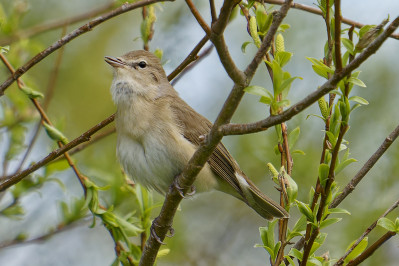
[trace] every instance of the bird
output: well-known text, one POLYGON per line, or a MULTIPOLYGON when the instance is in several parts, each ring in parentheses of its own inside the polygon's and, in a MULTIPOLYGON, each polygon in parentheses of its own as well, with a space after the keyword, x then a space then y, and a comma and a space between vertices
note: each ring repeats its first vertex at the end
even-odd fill
MULTIPOLYGON (((166 193, 176 177, 180 174, 200 144, 202 138, 208 134, 212 126, 211 122, 192 108, 181 98, 168 80, 159 58, 152 53, 144 50, 135 50, 118 57, 105 56, 105 61, 113 67, 113 78, 110 89, 113 101, 116 106, 115 122, 117 137, 117 157, 124 171, 133 181, 162 194, 166 193)), ((288 218, 289 214, 283 207, 261 192, 240 168, 238 164, 223 144, 219 143, 207 162, 196 178, 194 185, 196 193, 214 190, 225 192, 244 202, 262 217, 268 220, 275 218, 288 218)))

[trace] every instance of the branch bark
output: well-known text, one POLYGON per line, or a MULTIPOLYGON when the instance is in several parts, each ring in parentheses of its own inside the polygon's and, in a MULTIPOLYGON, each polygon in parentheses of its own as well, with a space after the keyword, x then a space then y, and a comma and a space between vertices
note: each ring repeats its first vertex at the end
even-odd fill
MULTIPOLYGON (((291 7, 292 8, 304 11, 318 15, 322 16, 322 13, 320 9, 306 5, 298 3, 293 3, 292 2, 291 7)), ((356 21, 346 18, 342 17, 342 23, 344 23, 348 25, 353 26, 360 29, 361 28, 366 25, 356 21)), ((262 0, 262 2, 271 4, 280 5, 284 4, 284 0, 262 0)), ((391 34, 389 37, 399 40, 399 34, 391 34)))
POLYGON ((91 136, 98 131, 110 123, 114 120, 115 115, 114 114, 109 117, 98 124, 91 128, 80 136, 76 138, 72 141, 58 149, 55 150, 38 162, 32 165, 26 169, 20 172, 13 175, 2 178, 0 185, 0 192, 1 192, 22 180, 22 179, 48 163, 53 160, 62 155, 66 152, 84 142, 89 141, 91 136))
POLYGON ((133 3, 126 3, 119 7, 89 22, 75 30, 63 37, 41 52, 34 57, 25 64, 16 70, 14 74, 12 75, 5 81, 0 85, 0 97, 3 95, 5 90, 16 80, 24 74, 31 68, 52 53, 64 45, 81 35, 91 30, 98 25, 114 17, 129 11, 148 5, 159 2, 168 1, 175 1, 173 0, 143 0, 133 3))

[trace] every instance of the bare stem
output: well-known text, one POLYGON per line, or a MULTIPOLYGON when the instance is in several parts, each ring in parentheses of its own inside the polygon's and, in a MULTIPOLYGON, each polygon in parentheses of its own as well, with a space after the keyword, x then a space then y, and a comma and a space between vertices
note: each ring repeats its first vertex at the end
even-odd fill
POLYGON ((80 136, 74 139, 74 140, 52 152, 44 158, 22 171, 13 175, 2 178, 4 181, 0 185, 0 192, 5 190, 15 184, 22 180, 22 179, 48 163, 53 160, 57 158, 66 152, 84 142, 89 141, 91 136, 98 131, 110 123, 114 120, 115 115, 114 114, 109 117, 98 124, 94 126, 80 136))
POLYGON ((12 75, 5 81, 0 85, 0 96, 2 96, 7 88, 16 80, 24 74, 31 68, 52 53, 74 39, 81 35, 90 31, 95 27, 100 24, 114 17, 126 12, 148 5, 158 2, 167 1, 175 1, 173 0, 142 0, 137 2, 131 3, 126 3, 119 7, 95 19, 94 19, 63 37, 41 52, 34 57, 25 64, 16 70, 14 74, 12 75))

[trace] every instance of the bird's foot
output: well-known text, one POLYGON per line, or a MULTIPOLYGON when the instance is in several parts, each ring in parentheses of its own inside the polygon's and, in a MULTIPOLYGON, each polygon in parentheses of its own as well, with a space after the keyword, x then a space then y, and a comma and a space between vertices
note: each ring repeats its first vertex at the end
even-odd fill
MULTIPOLYGON (((155 227, 161 228, 166 226, 162 226, 157 223, 156 218, 152 223, 151 227, 150 228, 150 233, 153 238, 160 244, 162 245, 166 245, 157 234, 155 230, 155 227)), ((168 232, 171 234, 166 234, 166 237, 173 237, 174 235, 174 230, 171 226, 167 226, 168 228, 168 232)))
POLYGON ((196 193, 196 189, 195 186, 191 186, 190 191, 191 192, 188 192, 184 193, 184 188, 182 188, 178 182, 178 178, 176 177, 173 182, 173 185, 181 196, 183 198, 189 197, 194 195, 196 193))

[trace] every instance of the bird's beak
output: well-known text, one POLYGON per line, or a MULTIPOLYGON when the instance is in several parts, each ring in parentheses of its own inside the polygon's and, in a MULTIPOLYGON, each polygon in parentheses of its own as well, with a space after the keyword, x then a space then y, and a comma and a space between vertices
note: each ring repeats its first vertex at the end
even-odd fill
POLYGON ((113 67, 122 67, 126 66, 126 63, 119 58, 112 57, 106 56, 105 57, 105 61, 113 67))

